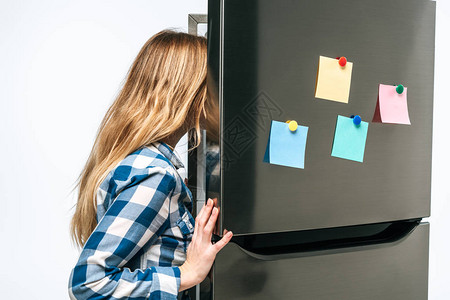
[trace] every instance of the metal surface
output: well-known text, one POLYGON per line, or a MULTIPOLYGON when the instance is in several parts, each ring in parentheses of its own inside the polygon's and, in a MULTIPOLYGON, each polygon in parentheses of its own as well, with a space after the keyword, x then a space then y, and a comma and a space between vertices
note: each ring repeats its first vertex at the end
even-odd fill
MULTIPOLYGON (((195 176, 188 176, 188 184, 191 190, 196 191, 193 206, 193 215, 196 216, 203 206, 205 202, 206 184, 205 156, 206 134, 203 133, 201 142, 198 148, 190 153, 188 157, 188 170, 195 170, 195 172, 190 172, 195 176), (195 189, 191 188, 195 186, 195 189)), ((188 34, 199 35, 198 25, 207 24, 207 15, 203 14, 188 14, 188 34)), ((188 290, 189 298, 198 300, 202 298, 201 295, 202 291, 208 292, 210 289, 210 283, 207 279, 188 290)), ((187 148, 191 148, 190 143, 187 148)), ((179 294, 179 298, 184 297, 179 294)))
POLYGON ((197 154, 197 183, 196 200, 195 198, 196 204, 196 216, 200 211, 205 204, 206 196, 206 168, 205 170, 206 162, 206 135, 203 130, 200 145, 196 148, 197 154))
POLYGON ((214 300, 237 300, 242 299, 249 300, 296 299, 333 300, 339 299, 352 300, 427 300, 429 223, 421 223, 412 233, 397 242, 386 244, 308 253, 293 253, 274 257, 253 255, 243 250, 234 243, 227 244, 216 257, 214 272, 214 300))
POLYGON ((198 35, 198 25, 207 23, 207 15, 205 14, 189 14, 188 17, 188 32, 189 34, 198 35))
POLYGON ((434 57, 435 3, 430 1, 408 0, 348 0, 344 1, 328 0, 315 1, 267 0, 210 0, 208 11, 208 83, 210 90, 216 90, 221 110, 220 176, 219 180, 220 232, 225 228, 237 235, 333 227, 425 217, 430 213, 431 154, 434 57), (305 170, 262 163, 272 120, 285 121, 289 119, 309 127, 306 150, 305 170), (345 56, 354 64, 348 104, 314 98, 316 74, 320 55, 331 57, 345 56), (330 156, 337 115, 349 116, 355 114, 370 122, 363 164, 330 156), (378 86, 380 84, 404 84, 408 89, 408 103, 412 126, 371 123, 377 100, 378 86))
MULTIPOLYGON (((199 146, 190 153, 188 157, 188 169, 196 171, 194 172, 190 171, 188 175, 188 186, 195 194, 195 203, 193 213, 195 217, 199 213, 205 202, 206 192, 206 152, 206 135, 205 130, 202 130, 201 140, 199 146)), ((206 24, 208 19, 206 14, 188 14, 188 34, 199 35, 199 25, 206 24)), ((189 141, 187 147, 192 148, 191 141, 189 141)))

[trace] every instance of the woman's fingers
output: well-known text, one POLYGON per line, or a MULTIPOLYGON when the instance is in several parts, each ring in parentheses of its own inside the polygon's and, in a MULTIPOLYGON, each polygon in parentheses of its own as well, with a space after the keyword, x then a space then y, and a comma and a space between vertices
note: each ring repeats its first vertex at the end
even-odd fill
POLYGON ((197 236, 199 231, 198 228, 200 228, 199 221, 205 209, 206 205, 203 205, 196 217, 195 219, 195 223, 194 232, 192 238, 192 240, 195 240, 197 236))
POLYGON ((197 215, 196 220, 197 221, 201 219, 204 211, 208 208, 208 204, 211 203, 213 203, 214 204, 210 207, 216 207, 217 205, 217 198, 212 199, 208 198, 208 199, 204 205, 202 207, 200 211, 197 215))
POLYGON ((213 200, 209 199, 208 200, 203 206, 195 219, 195 228, 193 236, 193 239, 198 237, 202 240, 203 234, 203 230, 211 213, 212 205, 212 201, 213 200))
POLYGON ((211 239, 212 233, 214 230, 216 223, 220 210, 220 208, 215 206, 217 199, 209 199, 201 209, 199 213, 195 219, 195 228, 194 233, 192 239, 198 239, 206 241, 210 241, 211 239))
POLYGON ((203 205, 200 211, 197 215, 195 219, 195 221, 198 221, 202 214, 205 208, 206 204, 204 205, 203 205))
POLYGON ((219 211, 217 207, 213 207, 211 215, 207 223, 204 228, 204 232, 206 235, 205 239, 206 238, 210 239, 215 226, 216 221, 218 216, 218 213, 219 211))
POLYGON ((213 200, 209 199, 208 200, 204 207, 203 206, 204 210, 199 217, 199 224, 202 229, 206 225, 211 213, 213 200))
POLYGON ((207 204, 209 200, 207 200, 205 204, 202 207, 200 211, 197 215, 195 219, 195 227, 197 227, 198 226, 200 222, 199 222, 202 217, 202 215, 203 215, 206 208, 207 208, 207 204))
POLYGON ((230 231, 228 231, 222 238, 213 245, 215 248, 216 252, 218 252, 231 240, 233 233, 230 231))
POLYGON ((226 233, 224 229, 224 236, 216 243, 212 244, 211 237, 213 231, 220 211, 220 207, 215 207, 215 200, 209 199, 202 208, 195 219, 195 227, 191 242, 188 247, 186 261, 181 267, 182 274, 189 274, 189 272, 197 275, 197 277, 205 278, 211 271, 211 267, 214 262, 216 254, 231 240, 232 234, 231 232, 226 233))

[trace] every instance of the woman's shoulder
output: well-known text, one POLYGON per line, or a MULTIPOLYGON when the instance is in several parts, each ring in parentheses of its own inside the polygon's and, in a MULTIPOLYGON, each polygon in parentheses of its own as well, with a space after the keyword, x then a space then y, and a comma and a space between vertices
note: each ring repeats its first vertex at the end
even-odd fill
POLYGON ((137 172, 138 173, 151 171, 153 169, 163 170, 171 174, 174 172, 174 168, 169 158, 165 156, 157 146, 153 144, 146 146, 144 146, 126 156, 116 167, 115 170, 114 175, 129 175, 129 173, 137 172))
POLYGON ((178 179, 177 172, 170 158, 167 154, 160 150, 161 144, 157 143, 142 147, 129 154, 112 169, 102 183, 99 188, 103 195, 107 203, 126 188, 134 185, 141 184, 147 185, 152 183, 151 179, 155 179, 155 185, 158 185, 162 179, 172 182, 175 187, 177 184, 178 179))

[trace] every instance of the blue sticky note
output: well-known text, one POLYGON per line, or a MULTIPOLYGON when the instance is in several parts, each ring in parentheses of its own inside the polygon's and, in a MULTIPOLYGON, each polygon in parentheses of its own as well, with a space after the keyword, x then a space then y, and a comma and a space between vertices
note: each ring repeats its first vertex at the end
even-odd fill
POLYGON ((334 139, 332 151, 331 155, 335 157, 362 162, 363 162, 364 153, 368 129, 368 123, 363 121, 359 125, 355 125, 352 118, 345 117, 340 115, 338 115, 336 126, 334 139))
POLYGON ((287 123, 276 121, 272 121, 267 145, 265 155, 263 161, 268 163, 299 168, 304 168, 305 151, 308 128, 309 127, 298 125, 297 130, 293 132, 289 130, 289 124, 287 123))

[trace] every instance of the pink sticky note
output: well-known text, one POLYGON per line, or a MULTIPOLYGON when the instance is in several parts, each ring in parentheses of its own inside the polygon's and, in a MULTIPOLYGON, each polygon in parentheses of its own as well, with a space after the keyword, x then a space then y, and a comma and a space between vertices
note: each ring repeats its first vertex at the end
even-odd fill
POLYGON ((411 125, 408 111, 407 98, 407 89, 405 86, 402 94, 398 94, 396 90, 396 86, 390 85, 379 84, 379 89, 377 103, 375 113, 373 118, 373 122, 389 123, 400 124, 404 124, 411 125))

